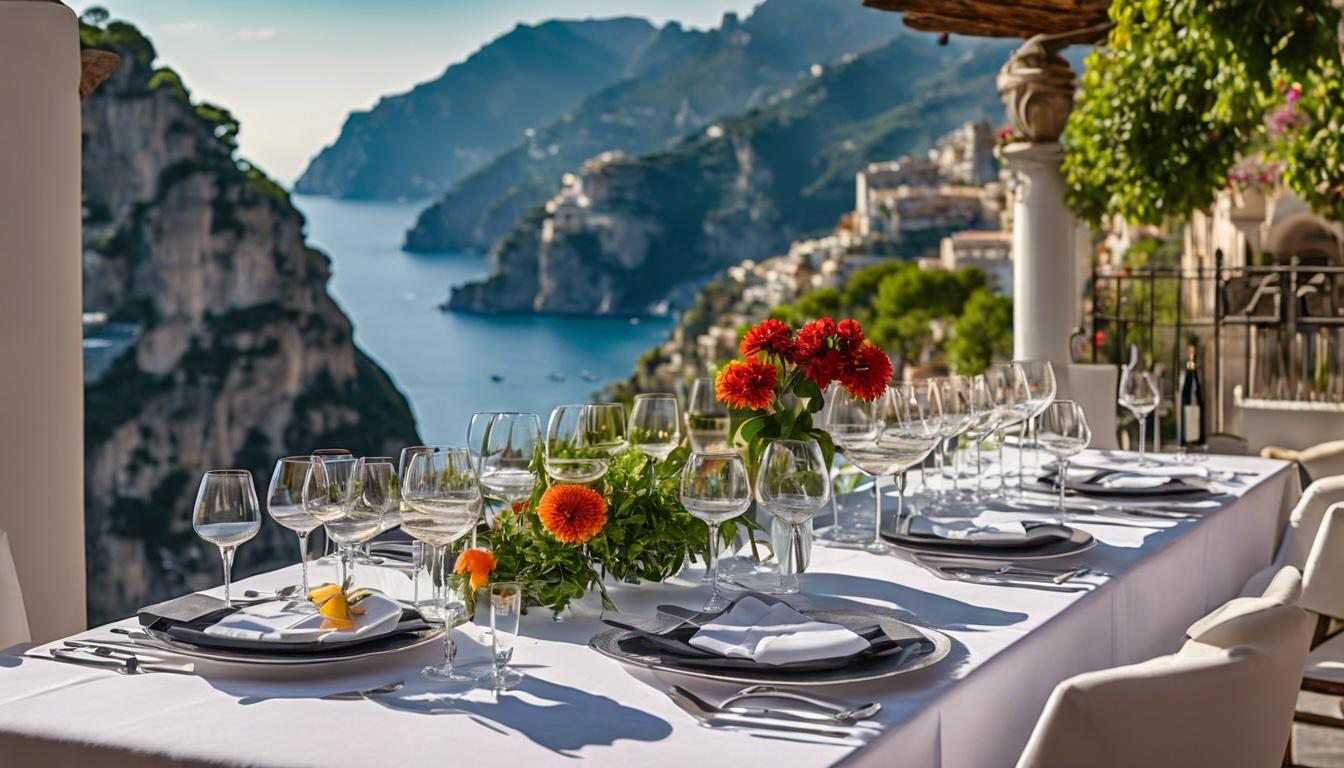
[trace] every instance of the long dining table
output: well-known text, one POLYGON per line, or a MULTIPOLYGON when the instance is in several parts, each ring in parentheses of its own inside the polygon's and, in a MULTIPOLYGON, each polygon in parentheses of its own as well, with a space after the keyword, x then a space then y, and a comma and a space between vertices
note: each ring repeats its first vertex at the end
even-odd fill
MULTIPOLYGON (((848 740, 706 727, 677 707, 664 692, 672 684, 682 684, 713 701, 739 686, 628 667, 590 650, 588 640, 605 628, 590 600, 582 601, 563 622, 541 609, 526 614, 512 663, 525 675, 518 688, 500 695, 480 689, 460 698, 443 697, 417 671, 443 653, 437 644, 377 659, 281 670, 198 662, 192 674, 149 673, 130 675, 43 659, 61 641, 0 658, 0 766, 364 766, 441 765, 450 760, 491 765, 569 765, 575 758, 609 766, 768 765, 931 766, 977 768, 1014 765, 1053 687, 1072 675, 1174 652, 1191 622, 1238 593, 1249 577, 1269 564, 1288 510, 1301 492, 1296 472, 1290 464, 1256 458, 1215 456, 1206 465, 1229 473, 1221 496, 1190 504, 1190 518, 1168 519, 1119 513, 1074 518, 1070 524, 1093 534, 1098 545, 1058 562, 1091 568, 1062 591, 948 579, 899 553, 877 554, 859 549, 815 546, 798 601, 800 605, 862 604, 894 610, 910 623, 939 630, 951 638, 951 653, 936 665, 883 680, 823 689, 829 695, 882 703, 878 716, 848 740), (346 700, 325 699, 328 694, 369 688, 392 682, 406 683, 393 693, 346 700)), ((662 584, 609 584, 610 596, 623 614, 652 615, 659 603, 699 606, 708 588, 695 567, 662 584)), ((407 599, 410 580, 394 569, 362 566, 359 582, 407 599)), ((298 580, 297 565, 243 580, 234 589, 271 590, 298 580)), ((478 628, 468 624, 457 632, 461 662, 487 658, 478 628)), ((128 619, 78 636, 105 639, 128 619)), ((845 504, 872 504, 871 496, 853 494, 845 504)), ((334 566, 322 565, 314 579, 333 578, 334 566)), ((982 504, 958 501, 961 511, 972 515, 982 504)))

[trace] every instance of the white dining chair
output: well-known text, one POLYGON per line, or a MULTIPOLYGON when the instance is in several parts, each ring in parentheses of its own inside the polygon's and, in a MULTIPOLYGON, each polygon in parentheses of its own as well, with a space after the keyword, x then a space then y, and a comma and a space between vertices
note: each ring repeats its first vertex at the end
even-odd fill
POLYGON ((25 605, 7 534, 0 529, 0 651, 23 644, 27 644, 31 640, 25 605))
POLYGON ((1278 459, 1296 462, 1312 482, 1325 477, 1344 475, 1344 440, 1324 442, 1302 450, 1297 450, 1275 446, 1267 446, 1261 449, 1261 456, 1265 458, 1278 459))
POLYGON ((1303 571, 1327 509, 1334 504, 1344 502, 1344 474, 1317 479, 1307 487, 1291 513, 1272 564, 1249 579, 1241 592, 1241 596, 1257 596, 1264 591, 1272 576, 1283 567, 1291 566, 1303 571))
POLYGON ((1218 621, 1205 623, 1176 653, 1136 664, 1077 675, 1056 686, 1018 763, 1018 768, 1133 768, 1185 768, 1208 765, 1223 768, 1263 768, 1280 765, 1291 733, 1292 717, 1312 622, 1303 608, 1279 601, 1299 590, 1300 578, 1293 568, 1271 582, 1283 594, 1242 599, 1218 621))
MULTIPOLYGON (((1301 606, 1316 618, 1316 628, 1312 638, 1312 647, 1303 670, 1301 690, 1329 696, 1344 697, 1344 633, 1338 632, 1339 621, 1344 620, 1344 502, 1332 506, 1327 510, 1308 558, 1304 576, 1301 606)), ((1344 718, 1299 710, 1295 714, 1296 721, 1344 730, 1344 718)))

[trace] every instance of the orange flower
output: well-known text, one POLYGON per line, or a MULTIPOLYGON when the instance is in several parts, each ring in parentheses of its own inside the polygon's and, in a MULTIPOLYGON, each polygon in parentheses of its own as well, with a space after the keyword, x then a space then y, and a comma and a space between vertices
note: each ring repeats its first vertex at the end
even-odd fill
POLYGON ((736 361, 730 363, 720 372, 716 381, 716 396, 718 400, 736 409, 763 410, 770 406, 776 384, 777 371, 773 365, 754 361, 736 361))
POLYGON ((454 570, 455 574, 470 574, 471 589, 478 589, 488 583, 490 574, 495 569, 495 561, 490 552, 479 549, 467 549, 460 554, 455 563, 454 570))
POLYGON ((777 355, 783 359, 790 358, 793 350, 792 331, 787 325, 777 319, 766 319, 747 331, 740 344, 740 353, 745 360, 755 360, 759 354, 777 355))
POLYGON ((576 485, 562 484, 553 486, 544 493, 537 506, 537 514, 543 526, 559 540, 566 543, 582 543, 591 539, 600 532, 606 521, 607 505, 602 496, 592 489, 576 485))

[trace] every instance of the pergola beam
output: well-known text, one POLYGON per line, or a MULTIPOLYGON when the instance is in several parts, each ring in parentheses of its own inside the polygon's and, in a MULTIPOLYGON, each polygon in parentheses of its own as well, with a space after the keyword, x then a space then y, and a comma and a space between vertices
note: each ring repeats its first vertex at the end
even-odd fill
POLYGON ((903 13, 905 25, 923 31, 989 37, 1029 37, 1039 34, 1059 34, 1095 26, 1108 20, 1109 0, 863 0, 864 5, 875 9, 903 13))

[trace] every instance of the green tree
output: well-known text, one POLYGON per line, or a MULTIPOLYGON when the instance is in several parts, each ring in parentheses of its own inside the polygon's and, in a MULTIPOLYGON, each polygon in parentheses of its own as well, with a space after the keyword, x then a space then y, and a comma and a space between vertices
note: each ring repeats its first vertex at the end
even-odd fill
POLYGON ((812 291, 804 295, 797 301, 795 316, 805 322, 827 316, 834 317, 840 315, 843 309, 843 296, 840 290, 834 287, 823 287, 812 291))
POLYGON ((870 307, 877 294, 880 285, 888 276, 905 271, 916 270, 917 266, 909 262, 892 260, 870 265, 858 270, 847 278, 843 294, 843 306, 851 311, 866 309, 870 307))
POLYGON ((953 327, 951 336, 946 345, 950 365, 958 374, 971 375, 981 373, 995 358, 1004 358, 1011 355, 1013 346, 1012 331, 1013 313, 1011 299, 980 289, 971 294, 953 327))

